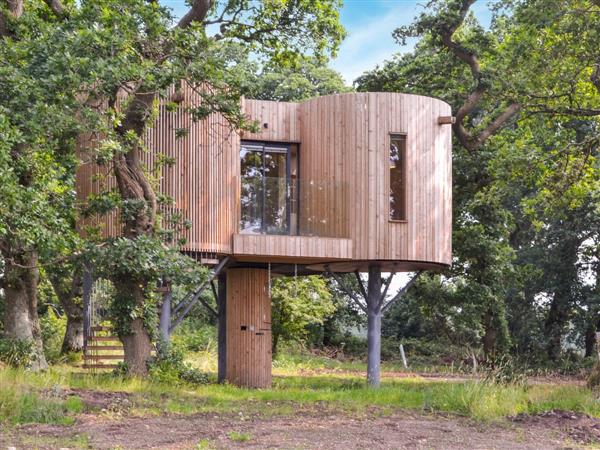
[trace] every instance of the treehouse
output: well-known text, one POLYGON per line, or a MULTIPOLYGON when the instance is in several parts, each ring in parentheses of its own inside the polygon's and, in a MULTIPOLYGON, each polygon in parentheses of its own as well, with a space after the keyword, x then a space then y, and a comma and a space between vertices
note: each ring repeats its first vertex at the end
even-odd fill
MULTIPOLYGON (((391 93, 348 93, 321 97, 298 103, 242 100, 243 113, 258 124, 258 132, 235 132, 216 114, 194 123, 182 107, 173 112, 162 106, 154 126, 147 133, 149 167, 163 154, 176 160, 173 166, 161 170, 160 191, 174 199, 173 209, 191 222, 191 228, 185 232, 186 242, 180 250, 213 267, 213 275, 219 277, 220 373, 232 383, 260 388, 271 384, 271 327, 270 278, 276 274, 368 271, 369 265, 377 265, 384 271, 440 270, 451 263, 451 108, 440 100, 422 96, 391 93), (185 136, 176 138, 177 129, 190 129, 185 136)), ((78 174, 78 196, 83 199, 101 188, 95 164, 82 164, 78 174)), ((96 220, 106 235, 118 235, 121 229, 116 215, 96 220)), ((181 308, 163 307, 163 316, 181 312, 181 308)), ((193 101, 192 92, 185 92, 186 101, 193 101)))

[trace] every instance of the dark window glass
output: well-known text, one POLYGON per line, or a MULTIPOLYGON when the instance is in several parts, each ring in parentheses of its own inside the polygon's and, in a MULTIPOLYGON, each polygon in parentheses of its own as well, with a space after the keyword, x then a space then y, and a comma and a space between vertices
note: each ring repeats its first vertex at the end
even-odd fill
POLYGON ((291 177, 296 173, 290 167, 290 163, 296 164, 297 157, 291 161, 291 146, 262 143, 250 143, 242 142, 240 153, 241 163, 241 216, 240 233, 288 234, 296 228, 290 227, 292 195, 291 177))
POLYGON ((389 216, 390 220, 406 220, 406 178, 405 174, 406 144, 406 136, 402 135, 392 135, 390 139, 390 174, 389 178, 390 182, 390 211, 389 216))

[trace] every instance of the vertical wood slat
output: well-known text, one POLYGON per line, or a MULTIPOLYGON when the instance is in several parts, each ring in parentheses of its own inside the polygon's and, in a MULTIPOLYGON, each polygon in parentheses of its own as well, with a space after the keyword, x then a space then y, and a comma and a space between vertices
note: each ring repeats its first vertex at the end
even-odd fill
MULTIPOLYGON (((249 100, 242 100, 242 108, 249 118, 270 125, 256 133, 242 132, 241 138, 283 142, 300 142, 300 227, 302 232, 324 237, 351 238, 352 258, 358 260, 401 260, 425 261, 450 264, 451 257, 451 127, 437 124, 437 117, 451 114, 450 106, 438 100, 415 95, 384 93, 349 93, 317 98, 299 104, 249 100), (407 222, 389 222, 389 133, 406 133, 407 222)), ((155 161, 159 152, 175 158, 175 165, 160 172, 160 189, 177 200, 174 207, 193 223, 184 250, 228 254, 232 252, 232 236, 238 232, 240 214, 239 135, 229 131, 223 119, 216 115, 193 124, 183 107, 170 113, 163 104, 156 124, 147 132, 146 141, 150 151, 145 158, 150 167, 155 161), (189 125, 190 133, 181 139, 175 139, 175 130, 189 125)), ((102 182, 93 178, 94 174, 109 169, 96 166, 88 160, 78 168, 78 197, 81 202, 90 193, 101 191, 102 182)), ((245 252, 280 253, 289 251, 291 258, 298 252, 307 252, 297 240, 286 244, 279 241, 278 247, 268 247, 275 242, 262 242, 260 250, 255 242, 245 242, 245 252)), ((86 221, 103 226, 105 235, 117 235, 120 229, 117 214, 86 221)), ((185 87, 186 103, 197 102, 197 95, 185 87)), ((107 188, 114 187, 114 178, 108 177, 104 183, 107 188)), ((83 136, 81 147, 90 139, 83 136)), ((327 255, 329 250, 317 249, 327 255)))
POLYGON ((269 290, 268 270, 261 269, 228 269, 227 274, 227 294, 226 323, 227 349, 226 378, 229 382, 242 386, 261 388, 270 387, 272 379, 271 372, 272 361, 271 348, 271 302, 269 290))
MULTIPOLYGON (((353 93, 321 97, 298 104, 298 121, 300 148, 300 175, 306 185, 308 179, 329 189, 328 193, 305 186, 300 188, 300 228, 317 236, 348 237, 353 240, 353 260, 408 260, 451 264, 451 127, 437 124, 439 115, 451 115, 451 110, 447 104, 438 100, 421 96, 391 93, 353 93), (403 222, 389 222, 389 133, 405 133, 407 137, 406 171, 407 193, 407 220, 403 222), (336 187, 344 185, 343 193, 336 187)), ((247 112, 251 118, 262 121, 262 117, 252 116, 259 110, 273 120, 272 111, 281 111, 281 105, 273 102, 247 100, 247 112)), ((265 132, 246 136, 256 139, 282 141, 291 140, 289 133, 277 133, 277 130, 288 130, 277 125, 265 132)), ((294 120, 288 108, 285 120, 294 120)))

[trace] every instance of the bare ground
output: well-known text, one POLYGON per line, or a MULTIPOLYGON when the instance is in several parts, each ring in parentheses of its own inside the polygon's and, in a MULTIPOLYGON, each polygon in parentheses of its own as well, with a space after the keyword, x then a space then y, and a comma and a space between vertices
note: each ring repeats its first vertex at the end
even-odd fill
POLYGON ((485 424, 454 416, 429 415, 399 410, 388 416, 370 415, 361 417, 313 411, 286 417, 264 417, 222 416, 207 414, 134 417, 119 413, 81 414, 74 426, 43 425, 27 425, 0 434, 0 448, 52 448, 82 446, 99 449, 119 448, 130 449, 181 449, 204 448, 233 449, 241 448, 262 449, 507 449, 563 449, 600 444, 600 421, 580 414, 556 411, 537 416, 520 416, 498 423, 485 424))

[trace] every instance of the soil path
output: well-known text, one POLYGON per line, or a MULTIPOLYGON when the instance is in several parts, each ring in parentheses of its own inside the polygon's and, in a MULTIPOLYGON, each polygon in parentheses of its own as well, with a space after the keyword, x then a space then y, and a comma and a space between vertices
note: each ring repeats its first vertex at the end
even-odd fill
POLYGON ((571 413, 553 412, 534 417, 520 417, 494 424, 484 424, 461 418, 398 411, 389 416, 360 418, 339 414, 299 414, 292 417, 221 417, 213 414, 179 415, 167 415, 155 417, 108 417, 89 414, 81 415, 74 426, 28 425, 0 436, 0 448, 58 448, 56 443, 84 433, 91 448, 104 449, 114 448, 133 449, 200 449, 204 448, 231 449, 243 448, 258 449, 511 449, 553 449, 576 448, 587 445, 597 445, 600 441, 600 421, 584 416, 571 413), (47 446, 43 442, 54 443, 47 446))

